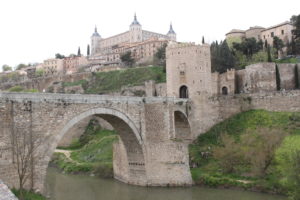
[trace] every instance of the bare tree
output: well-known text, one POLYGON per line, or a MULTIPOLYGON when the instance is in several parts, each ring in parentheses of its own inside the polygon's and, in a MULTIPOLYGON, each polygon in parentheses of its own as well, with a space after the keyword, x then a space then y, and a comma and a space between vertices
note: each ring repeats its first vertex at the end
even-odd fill
MULTIPOLYGON (((19 183, 20 196, 20 200, 24 200, 24 191, 25 185, 29 183, 28 187, 31 191, 34 187, 34 170, 35 162, 37 155, 37 151, 38 147, 42 144, 41 138, 33 134, 32 125, 32 102, 23 103, 25 104, 23 111, 29 114, 29 124, 26 128, 22 127, 15 127, 14 119, 12 118, 13 123, 12 124, 11 135, 12 155, 13 163, 18 175, 19 183)), ((14 114, 14 107, 13 102, 11 108, 12 110, 12 114, 14 114)))

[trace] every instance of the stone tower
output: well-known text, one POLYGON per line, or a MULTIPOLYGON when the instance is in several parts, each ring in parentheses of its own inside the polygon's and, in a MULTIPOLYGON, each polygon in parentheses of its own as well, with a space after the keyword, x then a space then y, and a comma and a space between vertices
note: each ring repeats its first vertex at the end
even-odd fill
POLYGON ((93 35, 91 37, 91 55, 93 55, 97 53, 98 51, 99 53, 99 51, 98 47, 99 49, 100 40, 102 39, 100 35, 97 31, 97 27, 95 25, 95 29, 93 35))
POLYGON ((192 98, 198 96, 211 95, 212 91, 211 74, 210 46, 206 44, 200 45, 196 45, 192 43, 184 43, 182 44, 171 44, 167 47, 166 51, 167 61, 166 59, 167 79, 167 96, 185 98, 192 98))
POLYGON ((142 28, 141 24, 137 21, 137 17, 135 13, 134 18, 134 19, 130 26, 129 34, 130 36, 130 43, 139 42, 143 40, 142 35, 142 28))
POLYGON ((170 23, 170 27, 168 32, 167 35, 171 41, 176 41, 176 34, 174 30, 173 31, 172 23, 170 23))

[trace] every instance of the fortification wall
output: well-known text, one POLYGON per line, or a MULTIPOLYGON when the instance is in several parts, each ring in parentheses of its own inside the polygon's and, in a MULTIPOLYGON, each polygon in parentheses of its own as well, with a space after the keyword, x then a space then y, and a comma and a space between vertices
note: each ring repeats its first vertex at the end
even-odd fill
POLYGON ((270 111, 281 111, 296 112, 300 112, 300 90, 291 90, 289 91, 282 91, 264 92, 252 94, 218 95, 220 96, 204 97, 198 96, 198 98, 194 98, 191 103, 191 111, 189 116, 189 120, 192 126, 192 133, 195 138, 200 134, 205 132, 209 130, 212 126, 236 114, 241 112, 246 111, 253 109, 264 109, 270 111))
POLYGON ((280 88, 287 90, 295 89, 295 84, 296 86, 295 79, 295 64, 277 64, 278 69, 280 77, 280 88))

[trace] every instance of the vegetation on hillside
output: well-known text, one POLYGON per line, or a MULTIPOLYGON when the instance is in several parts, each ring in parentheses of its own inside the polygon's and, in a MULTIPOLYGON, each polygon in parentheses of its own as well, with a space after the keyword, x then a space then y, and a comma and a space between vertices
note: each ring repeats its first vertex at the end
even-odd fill
POLYGON ((270 112, 262 110, 253 110, 238 114, 216 125, 207 132, 199 136, 195 142, 190 145, 190 160, 192 176, 196 183, 212 186, 226 186, 224 187, 237 186, 256 190, 287 194, 293 197, 299 195, 298 190, 300 186, 299 171, 300 132, 300 113, 278 112, 270 112))
POLYGON ((93 73, 91 79, 87 82, 82 84, 84 90, 86 94, 102 94, 116 91, 120 90, 122 86, 132 86, 143 85, 145 81, 154 80, 158 83, 166 82, 166 75, 162 67, 144 67, 142 68, 136 68, 106 72, 93 73))
POLYGON ((15 86, 14 86, 8 89, 9 92, 29 92, 34 93, 39 91, 36 89, 25 89, 21 86, 17 86, 19 85, 15 86))
POLYGON ((81 135, 79 139, 74 140, 69 147, 61 148, 59 149, 70 150, 72 155, 69 157, 62 153, 54 153, 52 160, 50 165, 57 167, 67 173, 84 173, 95 174, 102 177, 113 177, 112 162, 112 144, 117 140, 117 136, 114 131, 104 130, 99 126, 96 120, 91 120, 86 128, 85 132, 81 135))

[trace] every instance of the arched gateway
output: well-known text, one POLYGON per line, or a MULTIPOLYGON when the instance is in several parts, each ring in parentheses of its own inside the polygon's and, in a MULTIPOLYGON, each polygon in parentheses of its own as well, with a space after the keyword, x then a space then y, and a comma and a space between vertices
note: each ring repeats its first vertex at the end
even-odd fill
POLYGON ((50 159, 59 142, 68 131, 82 121, 92 116, 101 117, 112 125, 119 135, 121 140, 114 144, 113 155, 114 178, 127 183, 145 186, 184 185, 191 185, 192 181, 189 169, 187 142, 173 139, 180 138, 187 139, 189 133, 185 133, 188 129, 185 111, 187 107, 187 100, 170 98, 113 97, 109 96, 91 95, 38 94, 6 93, 0 93, 0 127, 1 135, 0 148, 1 152, 0 161, 0 178, 11 187, 18 187, 18 182, 14 154, 11 150, 13 144, 11 140, 12 135, 24 133, 41 142, 36 146, 37 150, 34 157, 34 164, 32 176, 33 188, 43 192, 46 170, 50 159))

